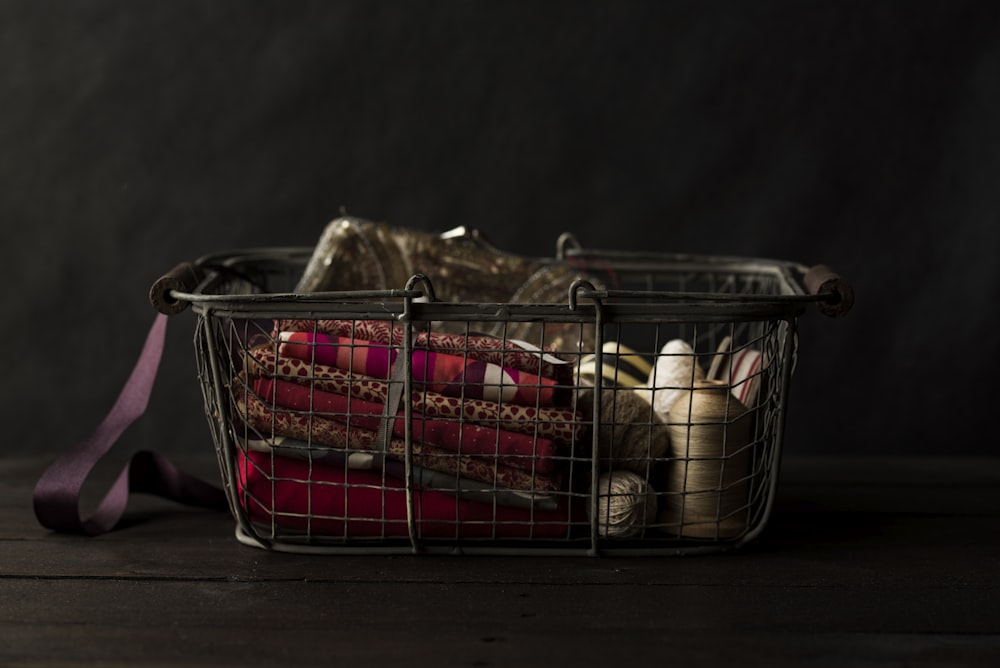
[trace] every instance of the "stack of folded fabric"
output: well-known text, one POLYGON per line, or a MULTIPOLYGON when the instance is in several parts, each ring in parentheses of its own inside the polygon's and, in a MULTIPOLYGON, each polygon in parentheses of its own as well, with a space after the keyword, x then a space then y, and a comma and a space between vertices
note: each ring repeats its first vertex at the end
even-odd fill
MULTIPOLYGON (((251 450, 237 453, 237 472, 240 497, 251 522, 259 526, 332 537, 359 539, 409 538, 410 511, 404 482, 383 472, 322 465, 289 457, 275 457, 251 450)), ((486 503, 431 489, 422 489, 412 495, 412 521, 420 538, 470 539, 567 539, 579 528, 588 526, 583 504, 561 499, 555 508, 522 508, 486 503)))
MULTIPOLYGON (((458 510, 477 503, 488 513, 507 512, 555 512, 566 511, 564 477, 571 446, 582 437, 586 426, 569 405, 572 366, 550 353, 492 337, 423 332, 413 338, 410 374, 412 385, 409 428, 412 480, 416 485, 444 492, 453 503, 427 505, 447 511, 441 521, 455 521, 458 510)), ((270 450, 272 463, 282 455, 309 457, 313 482, 317 477, 342 480, 339 491, 328 485, 332 497, 343 498, 343 487, 369 485, 371 476, 402 475, 407 433, 404 405, 391 405, 399 382, 403 331, 388 321, 276 320, 271 342, 246 350, 242 372, 232 384, 235 407, 249 428, 240 461, 259 471, 261 450, 270 450)), ((245 485, 255 477, 243 475, 245 485)))

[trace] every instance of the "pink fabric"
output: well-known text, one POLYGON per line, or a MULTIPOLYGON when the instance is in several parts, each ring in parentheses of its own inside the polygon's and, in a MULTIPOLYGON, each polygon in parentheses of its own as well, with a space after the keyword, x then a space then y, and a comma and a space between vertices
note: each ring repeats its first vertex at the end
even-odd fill
MULTIPOLYGON (((492 402, 476 399, 451 397, 424 390, 412 393, 411 401, 413 413, 433 417, 461 420, 546 439, 561 445, 571 445, 587 436, 588 423, 568 408, 539 408, 492 402)), ((350 396, 382 405, 387 400, 389 386, 387 382, 322 364, 314 364, 294 358, 284 357, 278 358, 272 346, 262 345, 249 350, 244 366, 250 376, 275 377, 308 387, 350 396)))
MULTIPOLYGON (((540 473, 551 473, 555 467, 555 446, 550 440, 454 421, 428 419, 414 414, 412 422, 412 440, 429 445, 433 445, 465 455, 476 455, 494 457, 502 464, 540 473)), ((278 407, 307 412, 347 423, 352 426, 375 431, 379 428, 384 406, 345 395, 310 388, 281 380, 258 378, 253 383, 254 393, 265 400, 273 402, 278 407)), ((399 411, 393 425, 393 434, 400 438, 405 438, 404 411, 399 411)))
MULTIPOLYGON (((406 495, 402 482, 378 473, 279 457, 257 452, 237 452, 238 497, 252 523, 307 532, 314 536, 365 538, 408 538, 406 495)), ((568 537, 573 524, 585 525, 587 520, 579 508, 570 508, 565 498, 557 510, 520 509, 461 499, 451 494, 425 490, 413 490, 414 521, 418 538, 484 538, 558 539, 568 537)))
MULTIPOLYGON (((236 409, 249 426, 265 438, 278 435, 347 450, 373 451, 377 449, 377 432, 309 413, 271 408, 257 396, 242 385, 243 379, 238 378, 233 381, 232 393, 236 409)), ((558 474, 547 475, 534 473, 499 463, 495 457, 459 455, 443 448, 413 441, 412 447, 413 461, 415 465, 498 486, 518 490, 547 492, 559 490, 561 480, 558 474)), ((401 460, 405 457, 406 445, 404 439, 390 438, 386 455, 393 459, 401 460)))
MULTIPOLYGON (((427 390, 451 396, 464 397, 531 406, 552 406, 556 404, 557 384, 555 380, 461 356, 428 351, 417 347, 412 354, 412 380, 427 390)), ((279 355, 327 365, 381 379, 390 379, 400 348, 363 340, 310 332, 279 332, 279 355)))
MULTIPOLYGON (((413 346, 433 351, 468 358, 518 370, 556 380, 561 385, 572 385, 574 365, 561 359, 553 349, 531 350, 522 347, 519 343, 491 336, 418 331, 413 346)), ((294 331, 325 334, 386 344, 401 348, 403 344, 403 329, 389 320, 286 319, 275 321, 274 336, 283 331, 294 331)))

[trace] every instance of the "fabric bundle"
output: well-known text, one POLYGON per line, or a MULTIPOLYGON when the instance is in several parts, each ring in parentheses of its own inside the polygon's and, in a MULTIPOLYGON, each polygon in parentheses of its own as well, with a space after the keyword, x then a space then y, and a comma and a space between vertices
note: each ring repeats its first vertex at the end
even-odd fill
MULTIPOLYGON (((328 468, 348 488, 366 476, 400 476, 407 454, 406 435, 410 436, 411 481, 425 492, 445 496, 454 510, 456 503, 484 505, 482 512, 493 512, 497 506, 555 512, 565 476, 562 465, 571 446, 585 434, 585 424, 564 400, 572 388, 562 382, 571 374, 571 367, 550 352, 490 337, 424 332, 414 337, 411 361, 411 420, 407 426, 405 406, 391 405, 401 357, 402 329, 383 321, 289 320, 275 322, 273 342, 245 350, 242 373, 232 380, 231 391, 235 409, 247 427, 243 435, 258 445, 240 449, 248 457, 266 455, 271 466, 302 465, 328 468), (282 455, 290 450, 277 444, 285 439, 303 444, 295 458, 282 455), (363 461, 378 467, 377 471, 357 465, 363 461)), ((294 514, 281 499, 299 498, 290 491, 283 498, 274 487, 274 510, 294 514)), ((271 480, 276 485, 295 487, 294 481, 271 480)), ((392 488, 406 485, 400 478, 393 478, 392 488)))
MULTIPOLYGON (((419 388, 455 397, 465 397, 530 406, 553 406, 556 402, 557 381, 511 368, 462 356, 414 348, 412 356, 412 378, 419 388)), ((392 346, 354 338, 335 336, 320 333, 283 331, 278 334, 278 354, 332 366, 376 378, 389 378, 401 349, 392 346)))
MULTIPOLYGON (((348 470, 380 471, 400 481, 406 480, 405 465, 401 462, 382 458, 377 453, 361 451, 348 451, 318 448, 304 441, 279 436, 267 439, 253 438, 238 438, 241 452, 253 451, 272 454, 281 458, 289 457, 348 470)), ((410 474, 415 487, 451 493, 460 497, 499 505, 526 508, 532 507, 551 510, 560 507, 560 494, 501 489, 479 482, 455 477, 448 474, 412 465, 410 474)))
MULTIPOLYGON (((555 447, 551 440, 470 424, 421 417, 413 422, 412 439, 421 444, 435 446, 461 454, 495 456, 499 463, 541 473, 551 473, 555 466, 555 447)), ((358 429, 378 432, 383 405, 280 380, 260 378, 253 382, 254 395, 277 406, 307 413, 311 411, 315 419, 333 419, 358 429)), ((401 409, 393 422, 392 433, 399 438, 405 438, 406 427, 401 409)))
MULTIPOLYGON (((251 522, 265 528, 306 532, 317 535, 357 538, 405 538, 409 536, 408 506, 404 483, 381 472, 352 469, 252 451, 239 452, 237 458, 238 494, 251 522)), ((544 539, 564 539, 570 537, 575 525, 586 526, 585 510, 563 497, 555 509, 515 508, 462 499, 454 495, 432 490, 416 490, 413 494, 413 524, 419 538, 544 539)))
MULTIPOLYGON (((480 400, 464 397, 451 397, 427 390, 412 393, 411 402, 414 415, 464 421, 552 440, 555 444, 570 446, 583 436, 589 424, 580 420, 574 411, 566 407, 537 407, 480 400)), ((247 351, 244 367, 248 375, 278 378, 317 389, 346 395, 383 405, 388 398, 390 382, 352 373, 332 366, 286 357, 279 357, 272 346, 262 344, 247 351)))
MULTIPOLYGON (((573 379, 573 365, 555 354, 550 350, 542 350, 526 342, 483 335, 419 331, 414 334, 413 347, 464 357, 518 370, 556 380, 561 385, 570 385, 573 379)), ((403 346, 404 330, 390 321, 382 320, 296 319, 280 319, 275 322, 273 333, 275 339, 281 331, 302 332, 344 337, 399 347, 403 346)))
MULTIPOLYGON (((240 415, 256 432, 264 434, 271 433, 308 441, 334 448, 372 452, 380 452, 376 429, 368 429, 331 418, 283 408, 273 409, 252 392, 241 393, 236 385, 233 392, 240 415)), ((413 441, 412 446, 413 458, 420 466, 503 487, 527 491, 536 490, 548 492, 559 489, 559 477, 537 474, 500 463, 496 457, 476 456, 460 453, 458 443, 451 449, 413 441)), ((387 451, 382 454, 391 459, 402 461, 405 457, 406 446, 403 438, 393 437, 388 440, 387 451)))

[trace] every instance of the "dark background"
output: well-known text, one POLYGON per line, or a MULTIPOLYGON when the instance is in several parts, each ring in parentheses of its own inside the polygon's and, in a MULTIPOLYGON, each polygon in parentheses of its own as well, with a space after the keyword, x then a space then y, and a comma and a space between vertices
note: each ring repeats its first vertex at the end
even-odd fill
MULTIPOLYGON (((6 453, 62 450, 91 431, 116 397, 154 316, 145 296, 152 280, 181 260, 244 245, 311 245, 342 206, 353 215, 429 230, 476 226, 501 247, 532 255, 550 255, 560 232, 569 229, 588 247, 760 256, 832 265, 856 286, 857 305, 848 317, 832 321, 811 310, 801 322, 801 353, 791 396, 787 453, 994 454, 1000 236, 1000 3, 839 1, 529 2, 273 2, 0 0, 0 206, 3 319, 0 397, 6 453)), ((188 452, 210 447, 190 346, 195 318, 190 311, 170 321, 167 349, 150 414, 128 432, 123 447, 188 452)))

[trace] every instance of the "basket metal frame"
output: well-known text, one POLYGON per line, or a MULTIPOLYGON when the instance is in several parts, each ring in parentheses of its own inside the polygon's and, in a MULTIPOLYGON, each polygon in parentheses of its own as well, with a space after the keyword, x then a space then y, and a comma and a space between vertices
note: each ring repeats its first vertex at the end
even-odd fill
MULTIPOLYGON (((212 254, 199 259, 195 264, 206 269, 206 277, 193 292, 174 291, 173 298, 190 302, 198 317, 195 340, 199 376, 225 487, 237 525, 236 536, 241 543, 275 551, 328 554, 397 554, 404 553, 522 555, 678 555, 735 550, 757 539, 768 523, 777 489, 788 399, 797 347, 797 320, 808 304, 820 298, 806 291, 801 279, 809 269, 800 264, 751 258, 581 250, 562 239, 555 259, 611 265, 620 273, 649 276, 650 284, 662 273, 717 274, 769 282, 770 293, 704 292, 622 289, 598 289, 584 280, 573 284, 564 304, 507 304, 443 303, 422 300, 433 296, 433 287, 425 277, 414 276, 403 289, 316 293, 270 292, 254 286, 255 277, 265 275, 293 276, 310 257, 312 248, 259 248, 212 254), (228 426, 226 361, 219 356, 224 347, 214 322, 290 318, 390 319, 403 329, 404 397, 411 396, 412 333, 415 321, 569 322, 593 325, 596 336, 594 347, 599 387, 606 326, 702 323, 706 326, 733 323, 773 322, 780 330, 778 417, 768 449, 764 497, 748 530, 735 539, 708 541, 619 541, 598 536, 596 512, 592 512, 589 541, 569 543, 513 544, 466 541, 441 542, 417 537, 413 520, 413 486, 406 484, 409 541, 339 541, 266 537, 254 526, 241 508, 236 489, 235 445, 228 426), (234 276, 242 291, 233 294, 234 276)), ((411 401, 403 400, 406 452, 404 463, 407 481, 412 471, 411 401)), ((591 431, 596 453, 601 393, 597 392, 591 431)), ((597 457, 591 457, 591 502, 596 510, 597 457)))

